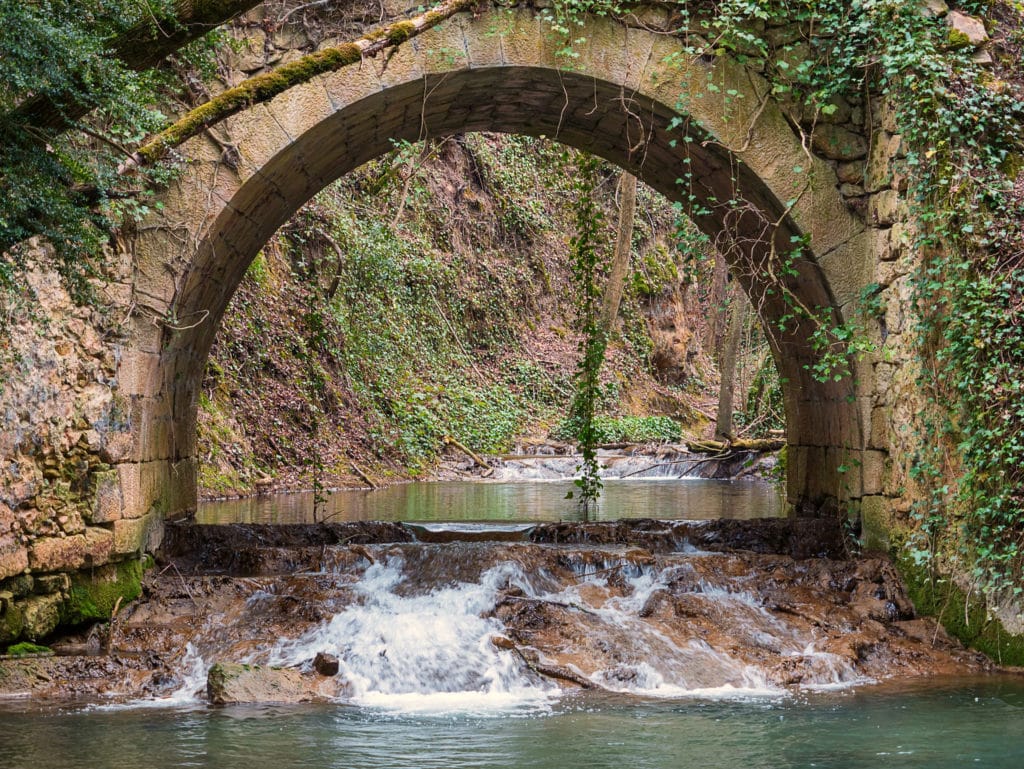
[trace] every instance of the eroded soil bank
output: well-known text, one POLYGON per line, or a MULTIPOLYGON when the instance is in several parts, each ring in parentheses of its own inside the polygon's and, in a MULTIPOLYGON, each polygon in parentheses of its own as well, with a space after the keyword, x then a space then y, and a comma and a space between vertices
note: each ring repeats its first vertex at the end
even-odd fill
POLYGON ((918 618, 888 559, 850 554, 839 523, 822 520, 767 519, 750 521, 573 523, 541 524, 510 535, 515 541, 464 541, 456 529, 434 542, 416 541, 423 531, 403 524, 369 523, 274 526, 173 524, 157 566, 145 578, 143 599, 121 609, 113 622, 54 644, 57 656, 0 661, 0 695, 56 699, 206 698, 208 673, 213 701, 298 701, 330 697, 370 705, 408 696, 455 695, 548 696, 562 688, 600 688, 643 695, 679 696, 700 691, 780 691, 848 685, 874 680, 988 671, 992 663, 952 642, 932 620, 918 618))

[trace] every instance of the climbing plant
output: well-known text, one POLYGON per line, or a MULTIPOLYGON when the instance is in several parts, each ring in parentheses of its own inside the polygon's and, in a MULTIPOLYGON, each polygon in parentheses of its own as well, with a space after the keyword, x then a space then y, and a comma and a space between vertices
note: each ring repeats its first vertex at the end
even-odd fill
POLYGON ((570 418, 582 457, 580 469, 581 475, 575 482, 578 489, 576 496, 584 514, 598 500, 602 486, 596 452, 601 433, 595 422, 596 407, 603 393, 599 377, 608 341, 607 329, 600 322, 601 299, 603 294, 600 280, 601 254, 599 247, 599 227, 604 217, 594 198, 593 180, 600 163, 595 156, 583 155, 579 162, 579 172, 574 181, 574 205, 576 232, 570 243, 570 257, 576 295, 578 329, 581 333, 580 356, 575 379, 575 393, 570 409, 570 418))
MULTIPOLYGON (((0 308, 19 298, 23 289, 23 276, 31 250, 24 245, 27 239, 41 235, 52 247, 46 258, 79 300, 89 295, 90 280, 101 272, 102 248, 113 226, 124 218, 147 212, 146 189, 165 180, 170 169, 155 165, 127 183, 117 172, 136 144, 165 121, 164 115, 153 106, 180 92, 182 86, 170 68, 135 68, 114 52, 128 49, 128 38, 173 37, 182 3, 177 0, 106 0, 21 2, 0 0, 0 147, 0 184, 5 192, 0 198, 0 308)), ((206 40, 178 51, 175 60, 189 67, 209 62, 213 33, 206 40)))
MULTIPOLYGON (((1024 463, 1020 462, 1024 429, 1024 340, 1022 267, 1022 140, 1020 8, 1012 4, 979 0, 961 3, 962 10, 1014 27, 1005 37, 1007 58, 986 70, 966 36, 945 22, 941 2, 922 4, 886 0, 723 0, 670 4, 675 32, 684 41, 680 56, 729 56, 764 74, 772 95, 789 109, 807 147, 815 126, 854 96, 869 110, 885 99, 892 110, 904 157, 891 182, 907 202, 908 245, 920 256, 915 282, 920 384, 934 406, 921 420, 923 453, 916 460, 916 479, 929 493, 918 509, 925 555, 938 554, 967 563, 987 591, 1019 590, 1024 534, 1024 463)), ((160 25, 179 5, 168 0, 112 0, 15 2, 0 0, 0 141, 4 147, 0 177, 5 192, 0 209, 0 288, 16 294, 27 256, 15 244, 41 234, 54 246, 55 268, 80 290, 99 269, 98 254, 108 232, 109 213, 146 205, 125 191, 117 162, 163 121, 152 106, 159 84, 150 70, 136 72, 108 53, 115 35, 149 16, 160 25), (59 106, 86 103, 92 116, 71 120, 78 132, 36 131, 17 120, 18 106, 40 93, 59 106)), ((401 43, 442 17, 425 13, 417 23, 399 22, 380 35, 293 62, 287 76, 262 80, 177 123, 132 157, 136 166, 220 118, 316 73, 401 43)), ((869 347, 853 327, 838 322, 827 309, 802 306, 784 287, 788 269, 804 244, 795 241, 779 263, 777 288, 792 306, 792 320, 809 319, 818 324, 819 379, 847 376, 849 359, 869 347)), ((627 4, 602 0, 557 0, 542 12, 561 39, 567 60, 583 42, 585 16, 627 14, 627 4)), ((605 341, 584 323, 579 415, 592 414, 593 378, 605 341)), ((573 248, 580 273, 581 308, 592 302, 593 253, 583 218, 573 248)), ((448 16, 470 4, 452 0, 442 6, 448 16)), ((689 127, 681 122, 679 139, 687 140, 689 127)), ((690 215, 705 214, 693 198, 690 215)), ((722 87, 708 79, 708 91, 722 87)))
MULTIPOLYGON (((879 0, 722 0, 710 3, 675 3, 672 8, 677 33, 686 43, 683 55, 710 57, 727 54, 763 73, 774 97, 792 113, 808 147, 815 127, 852 98, 872 109, 884 105, 892 111, 903 157, 889 181, 906 199, 907 246, 918 256, 913 285, 917 313, 918 383, 932 407, 921 419, 919 439, 924 449, 914 462, 914 475, 926 493, 916 512, 925 541, 918 554, 926 559, 938 555, 966 565, 987 594, 1022 593, 1021 572, 1024 555, 1024 235, 1024 203, 1021 81, 1022 18, 1019 4, 980 1, 960 3, 961 10, 1003 25, 1004 55, 988 69, 966 34, 947 22, 945 3, 910 3, 879 0)), ((839 323, 821 308, 800 306, 781 282, 777 288, 790 301, 792 312, 782 322, 813 319, 819 328, 812 341, 820 357, 811 374, 820 379, 850 376, 849 359, 873 348, 857 324, 839 323)), ((554 33, 563 36, 566 59, 584 42, 583 31, 586 14, 621 15, 626 6, 606 0, 558 0, 545 12, 554 33)), ((780 264, 782 277, 803 244, 796 243, 780 264)), ((690 215, 704 213, 692 197, 690 215)), ((692 94, 683 94, 678 105, 683 111, 692 94)), ((864 116, 868 128, 878 119, 870 112, 864 116)), ((681 120, 677 125, 686 140, 688 126, 681 120)), ((679 182, 685 187, 691 180, 685 171, 679 182)))

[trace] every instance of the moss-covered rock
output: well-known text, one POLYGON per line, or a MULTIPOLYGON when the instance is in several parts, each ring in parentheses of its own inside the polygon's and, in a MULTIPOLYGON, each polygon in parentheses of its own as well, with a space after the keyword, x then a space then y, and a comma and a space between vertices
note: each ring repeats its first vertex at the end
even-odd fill
POLYGON ((951 635, 965 644, 987 655, 998 664, 1024 667, 1024 636, 1010 634, 997 618, 990 616, 984 599, 978 595, 970 596, 950 578, 934 576, 926 566, 916 563, 906 547, 892 547, 892 553, 909 595, 918 613, 935 617, 951 635))
POLYGON ((24 619, 23 636, 33 641, 41 639, 52 633, 60 623, 60 609, 63 598, 59 593, 41 596, 34 596, 26 600, 23 605, 23 615, 24 619))
MULTIPOLYGON (((9 598, 0 597, 0 643, 6 643, 20 638, 24 628, 24 617, 21 608, 14 602, 13 597, 9 598)), ((7 596, 12 595, 8 592, 7 596)))
POLYGON ((119 600, 123 603, 135 599, 142 593, 141 580, 143 572, 143 562, 138 560, 131 560, 120 563, 111 564, 95 570, 78 573, 72 576, 70 594, 61 609, 60 620, 62 625, 76 625, 91 621, 100 621, 109 619, 119 600))
POLYGON ((27 642, 22 642, 9 647, 6 653, 11 656, 16 657, 39 655, 52 655, 53 651, 49 647, 27 642))

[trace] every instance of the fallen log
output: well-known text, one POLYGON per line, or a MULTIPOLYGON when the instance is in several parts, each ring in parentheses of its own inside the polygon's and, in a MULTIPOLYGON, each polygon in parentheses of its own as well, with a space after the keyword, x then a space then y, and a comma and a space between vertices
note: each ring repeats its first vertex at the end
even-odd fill
POLYGON ((361 480, 369 486, 371 490, 376 490, 378 486, 356 463, 350 461, 350 464, 353 471, 361 480))
POLYGON ((714 440, 697 440, 688 442, 687 447, 692 453, 725 454, 743 451, 760 452, 778 451, 786 445, 786 440, 775 438, 767 439, 738 439, 734 441, 726 442, 714 440))
POLYGON ((470 457, 476 465, 484 469, 480 476, 484 477, 489 477, 493 472, 493 468, 479 455, 456 439, 449 436, 444 436, 444 443, 453 447, 470 457))

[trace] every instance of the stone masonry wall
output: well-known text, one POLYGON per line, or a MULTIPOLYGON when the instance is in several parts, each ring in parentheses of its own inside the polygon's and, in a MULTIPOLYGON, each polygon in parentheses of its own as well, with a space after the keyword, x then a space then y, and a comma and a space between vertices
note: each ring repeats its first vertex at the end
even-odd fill
MULTIPOLYGON (((139 556, 159 542, 164 514, 180 510, 194 492, 194 466, 190 457, 146 455, 152 431, 174 431, 171 403, 127 394, 160 391, 145 380, 161 376, 158 368, 165 330, 157 316, 144 321, 145 345, 126 336, 139 333, 140 311, 151 279, 135 261, 127 243, 110 257, 104 281, 97 288, 104 310, 74 304, 53 275, 40 270, 32 275, 29 296, 35 319, 13 327, 11 338, 0 343, 0 418, 0 646, 21 638, 42 639, 60 624, 107 617, 118 599, 134 596, 139 556)), ((859 362, 855 371, 863 446, 853 448, 858 459, 849 470, 851 516, 860 519, 869 545, 887 545, 886 535, 910 508, 914 491, 907 471, 915 449, 912 425, 922 406, 915 380, 910 276, 913 266, 902 193, 907 188, 895 118, 883 100, 838 102, 834 114, 817 116, 816 122, 792 109, 790 118, 809 133, 813 150, 835 173, 835 184, 850 210, 867 224, 872 261, 831 262, 838 303, 846 320, 855 320, 878 344, 877 352, 859 362), (870 302, 860 295, 867 285, 870 302)), ((229 82, 298 56, 300 51, 337 41, 312 41, 297 27, 266 33, 259 9, 244 17, 235 34, 257 33, 231 53, 229 82)), ((671 23, 663 7, 637 11, 627 22, 650 28, 671 23)), ((782 45, 796 33, 788 27, 765 31, 782 45)))
POLYGON ((121 460, 131 444, 130 406, 117 395, 117 377, 125 320, 131 297, 131 263, 126 259, 110 258, 103 281, 96 281, 97 306, 75 305, 56 276, 41 269, 31 273, 25 310, 4 346, 3 378, 0 382, 0 412, 4 425, 0 435, 0 634, 0 644, 21 638, 40 639, 52 631, 71 608, 73 593, 93 584, 109 583, 119 568, 113 564, 136 558, 146 546, 153 521, 107 519, 97 490, 112 494, 113 464, 121 460))

